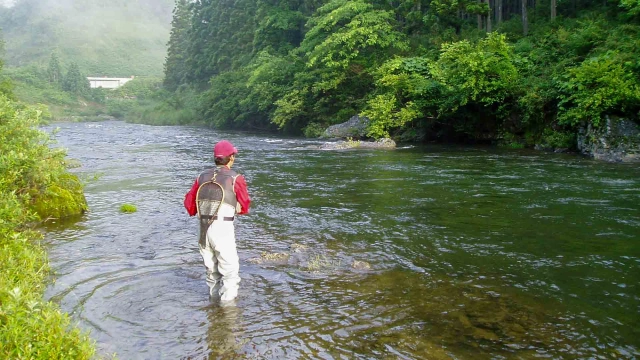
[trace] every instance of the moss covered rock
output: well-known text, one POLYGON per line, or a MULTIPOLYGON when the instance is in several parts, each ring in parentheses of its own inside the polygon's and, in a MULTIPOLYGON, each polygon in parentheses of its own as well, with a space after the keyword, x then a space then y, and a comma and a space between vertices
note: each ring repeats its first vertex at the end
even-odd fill
POLYGON ((83 186, 76 175, 66 173, 60 175, 58 180, 48 185, 47 188, 32 196, 33 201, 30 207, 41 219, 45 220, 51 218, 57 219, 82 214, 88 209, 85 197, 83 191, 83 186))
POLYGON ((640 125, 630 120, 612 117, 607 116, 604 126, 596 127, 589 125, 585 128, 581 129, 578 138, 578 148, 582 153, 595 159, 610 162, 640 162, 640 125))

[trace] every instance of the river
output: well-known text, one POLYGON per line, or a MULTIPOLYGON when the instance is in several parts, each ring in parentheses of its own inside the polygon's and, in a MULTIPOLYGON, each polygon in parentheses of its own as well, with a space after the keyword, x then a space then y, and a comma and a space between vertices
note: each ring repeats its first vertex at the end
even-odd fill
POLYGON ((46 243, 55 280, 45 293, 96 339, 100 355, 116 354, 121 359, 293 358, 324 359, 617 358, 640 358, 640 166, 625 164, 607 164, 571 155, 480 147, 440 146, 400 146, 396 151, 318 150, 321 141, 209 130, 191 127, 157 127, 113 121, 97 123, 60 123, 55 137, 82 166, 72 170, 88 181, 85 191, 90 211, 79 219, 48 224, 46 243), (246 176, 253 202, 250 214, 235 221, 242 280, 238 299, 232 307, 210 300, 197 244, 197 221, 187 216, 181 201, 199 172, 212 164, 212 144, 223 138, 231 140, 240 151, 234 169, 246 176), (118 210, 123 203, 136 204, 138 212, 125 215, 118 210))

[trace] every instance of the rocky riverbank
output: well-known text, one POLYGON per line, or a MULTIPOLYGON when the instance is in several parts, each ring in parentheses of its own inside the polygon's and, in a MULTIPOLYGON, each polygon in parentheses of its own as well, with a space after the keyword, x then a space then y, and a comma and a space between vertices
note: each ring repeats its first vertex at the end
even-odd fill
POLYGON ((604 127, 594 128, 590 125, 581 129, 578 135, 577 141, 577 145, 580 152, 585 155, 595 159, 610 162, 640 162, 640 126, 632 121, 624 119, 609 117, 607 115, 604 127))

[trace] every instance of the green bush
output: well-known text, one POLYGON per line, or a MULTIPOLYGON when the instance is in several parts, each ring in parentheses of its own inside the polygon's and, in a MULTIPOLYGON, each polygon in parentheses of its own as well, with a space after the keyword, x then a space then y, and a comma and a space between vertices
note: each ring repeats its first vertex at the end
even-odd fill
POLYGON ((574 132, 564 131, 558 131, 547 128, 544 132, 541 143, 542 147, 547 148, 566 148, 570 149, 576 147, 576 135, 574 132))
POLYGON ((116 118, 123 119, 129 111, 130 112, 136 105, 136 101, 132 99, 114 98, 116 99, 110 99, 106 101, 106 112, 107 114, 116 118))
POLYGON ((609 114, 616 114, 625 115, 628 109, 636 109, 640 104, 640 85, 635 75, 630 71, 616 58, 615 53, 610 53, 584 61, 578 66, 569 70, 563 81, 559 82, 563 93, 559 105, 558 119, 560 124, 574 126, 582 122, 589 122, 596 127, 600 126, 603 116, 609 114))
POLYGON ((308 138, 316 138, 320 137, 324 134, 325 128, 325 127, 320 124, 316 123, 309 123, 303 130, 304 136, 308 138))
POLYGON ((147 99, 152 97, 161 87, 162 79, 154 78, 135 78, 119 88, 110 92, 109 97, 116 97, 128 99, 147 99))
POLYGON ((620 6, 628 10, 629 14, 633 16, 638 15, 640 15, 640 0, 620 0, 620 6))
POLYGON ((53 303, 44 301, 43 297, 49 272, 46 255, 39 243, 42 236, 39 232, 28 230, 30 224, 40 219, 45 219, 50 216, 61 217, 81 213, 86 207, 81 185, 77 178, 67 172, 64 151, 52 150, 47 135, 37 129, 42 110, 23 106, 11 101, 5 95, 0 95, 0 264, 0 359, 89 359, 93 357, 95 349, 88 335, 71 326, 69 318, 53 303))
POLYGON ((513 87, 521 78, 515 63, 514 49, 506 42, 506 36, 496 33, 492 33, 475 45, 466 40, 455 43, 443 45, 440 58, 434 63, 429 66, 432 77, 447 88, 450 96, 456 98, 451 108, 444 108, 443 111, 454 111, 470 102, 475 102, 486 105, 501 102, 512 94, 513 87))
POLYGON ((513 149, 523 149, 525 146, 522 139, 510 133, 504 133, 501 140, 499 141, 498 146, 513 149))

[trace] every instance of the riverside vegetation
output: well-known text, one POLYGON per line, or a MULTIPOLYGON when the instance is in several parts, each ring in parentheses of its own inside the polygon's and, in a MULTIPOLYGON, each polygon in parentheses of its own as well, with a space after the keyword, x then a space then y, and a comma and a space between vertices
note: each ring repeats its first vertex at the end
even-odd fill
MULTIPOLYGON (((10 70, 20 97, 55 105, 51 109, 55 117, 107 115, 148 124, 196 124, 219 128, 303 134, 310 137, 319 136, 328 126, 341 123, 358 114, 370 118, 366 136, 376 139, 390 137, 402 141, 464 141, 497 143, 508 147, 575 148, 580 130, 604 128, 607 118, 625 118, 639 124, 640 102, 640 5, 637 0, 599 0, 571 1, 543 0, 335 0, 239 1, 232 3, 215 0, 198 1, 176 0, 162 79, 156 70, 144 73, 150 76, 128 83, 121 92, 60 93, 63 88, 51 76, 56 48, 47 47, 51 58, 47 64, 41 48, 37 51, 39 61, 10 70)), ((85 73, 111 67, 94 65, 91 53, 67 52, 61 62, 72 65, 75 61, 85 73)), ((22 0, 5 12, 4 19, 27 14, 38 2, 22 0)), ((127 52, 136 59, 144 47, 122 47, 131 41, 110 35, 117 46, 117 59, 127 52)), ((95 6, 95 1, 86 1, 88 11, 107 7, 107 13, 115 12, 121 4, 95 6)), ((25 28, 18 22, 5 22, 7 35, 25 28)), ((140 19, 157 27, 159 16, 140 19)), ((144 8, 149 1, 134 1, 136 8, 144 8)), ((11 58, 25 62, 24 52, 11 58)), ((165 0, 159 13, 167 12, 165 0)), ((114 65, 108 56, 102 61, 114 65)), ((122 69, 138 69, 125 64, 122 69)))
POLYGON ((0 262, 2 266, 0 270, 0 358, 9 359, 90 359, 95 351, 93 343, 86 334, 71 326, 68 315, 62 313, 56 304, 42 299, 49 276, 46 253, 40 243, 42 236, 33 226, 49 218, 60 218, 83 213, 87 208, 82 185, 78 178, 67 171, 69 164, 62 149, 51 149, 49 137, 37 128, 42 121, 45 110, 25 105, 14 100, 6 81, 0 93, 0 262))
POLYGON ((637 123, 640 103, 640 3, 636 0, 591 0, 579 1, 533 0, 341 0, 241 1, 237 2, 177 0, 165 64, 164 99, 151 106, 149 102, 127 116, 145 122, 166 121, 168 112, 175 123, 197 122, 214 127, 238 129, 274 130, 316 136, 330 125, 340 123, 359 113, 371 118, 367 136, 374 138, 392 137, 400 140, 491 141, 515 148, 538 145, 555 148, 575 148, 577 132, 585 126, 602 127, 606 116, 626 117, 637 123))

